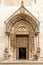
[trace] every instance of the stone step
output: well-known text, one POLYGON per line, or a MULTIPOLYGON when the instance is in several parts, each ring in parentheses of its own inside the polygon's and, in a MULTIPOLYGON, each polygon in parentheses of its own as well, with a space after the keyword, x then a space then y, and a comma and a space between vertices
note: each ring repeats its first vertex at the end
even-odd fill
POLYGON ((3 61, 5 62, 0 62, 0 65, 43 65, 43 61, 27 61, 21 60, 23 61, 16 60, 18 61, 13 61, 9 62, 5 61, 7 62, 3 61))

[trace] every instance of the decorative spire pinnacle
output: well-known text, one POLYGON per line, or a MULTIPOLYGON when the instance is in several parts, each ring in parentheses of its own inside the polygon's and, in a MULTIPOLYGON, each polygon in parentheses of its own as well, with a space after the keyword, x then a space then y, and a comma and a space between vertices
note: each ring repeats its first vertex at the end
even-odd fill
POLYGON ((36 0, 34 1, 36 4, 36 0))
POLYGON ((21 2, 21 6, 24 6, 24 2, 22 0, 21 2))

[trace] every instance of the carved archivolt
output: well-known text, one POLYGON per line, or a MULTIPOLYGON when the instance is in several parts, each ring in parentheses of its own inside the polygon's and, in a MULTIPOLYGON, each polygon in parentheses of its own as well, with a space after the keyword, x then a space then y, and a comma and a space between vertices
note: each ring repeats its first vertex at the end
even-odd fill
POLYGON ((37 29, 38 29, 38 25, 37 22, 28 15, 26 14, 21 14, 23 13, 19 14, 18 14, 13 17, 7 22, 6 27, 7 31, 11 31, 9 30, 14 26, 16 22, 18 22, 22 20, 28 22, 30 24, 34 31, 37 29))

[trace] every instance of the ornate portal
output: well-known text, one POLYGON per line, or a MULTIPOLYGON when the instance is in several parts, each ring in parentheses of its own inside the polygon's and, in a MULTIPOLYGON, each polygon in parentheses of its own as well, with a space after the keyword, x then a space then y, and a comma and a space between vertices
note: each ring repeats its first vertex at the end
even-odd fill
POLYGON ((29 12, 27 10, 24 6, 22 2, 22 6, 18 9, 18 11, 11 16, 6 22, 6 33, 8 37, 8 46, 11 57, 16 60, 22 60, 20 59, 29 60, 33 60, 35 55, 37 56, 37 49, 39 46, 39 21, 29 12))

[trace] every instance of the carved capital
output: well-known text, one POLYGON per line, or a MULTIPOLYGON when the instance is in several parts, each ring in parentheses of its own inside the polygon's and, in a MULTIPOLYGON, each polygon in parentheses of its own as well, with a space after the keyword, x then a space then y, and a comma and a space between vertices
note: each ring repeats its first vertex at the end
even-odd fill
POLYGON ((11 32, 6 31, 6 33, 5 31, 6 35, 8 35, 9 37, 10 33, 11 32))
POLYGON ((35 31, 35 36, 39 35, 40 32, 39 31, 35 31))

